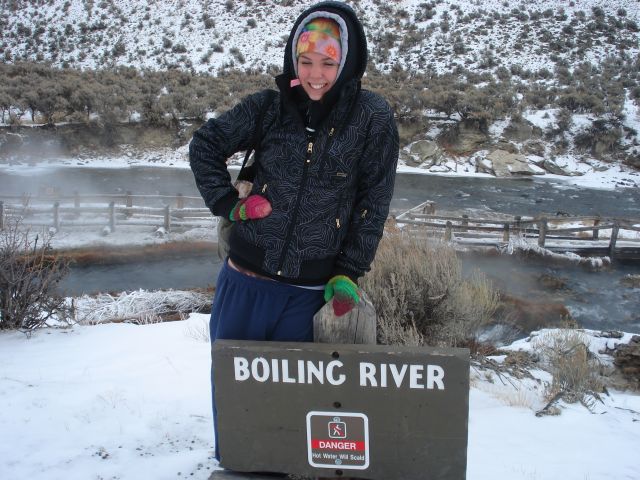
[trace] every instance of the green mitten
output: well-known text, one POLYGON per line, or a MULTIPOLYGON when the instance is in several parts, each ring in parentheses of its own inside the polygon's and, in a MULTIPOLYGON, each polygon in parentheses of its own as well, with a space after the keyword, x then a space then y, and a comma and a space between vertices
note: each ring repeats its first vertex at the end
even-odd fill
POLYGON ((329 280, 325 287, 324 297, 327 302, 333 298, 332 306, 336 316, 341 316, 352 310, 360 300, 359 290, 356 284, 348 277, 344 275, 336 275, 329 280))

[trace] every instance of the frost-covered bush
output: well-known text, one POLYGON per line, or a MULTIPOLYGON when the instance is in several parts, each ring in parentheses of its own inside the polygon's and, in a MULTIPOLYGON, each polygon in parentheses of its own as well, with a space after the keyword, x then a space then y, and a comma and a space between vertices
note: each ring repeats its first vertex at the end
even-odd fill
POLYGON ((42 327, 51 319, 63 320, 66 316, 64 301, 56 292, 57 283, 67 274, 67 262, 50 252, 48 234, 31 235, 29 231, 22 229, 20 223, 11 221, 0 230, 0 329, 17 329, 29 331, 42 327))

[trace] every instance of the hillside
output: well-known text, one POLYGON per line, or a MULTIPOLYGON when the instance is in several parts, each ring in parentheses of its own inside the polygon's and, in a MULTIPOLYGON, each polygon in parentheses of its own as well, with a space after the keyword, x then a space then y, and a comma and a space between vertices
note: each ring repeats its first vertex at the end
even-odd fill
MULTIPOLYGON (((639 119, 640 78, 639 7, 637 0, 573 1, 544 0, 539 2, 435 0, 430 2, 363 0, 349 2, 361 16, 369 39, 371 63, 364 85, 385 94, 396 111, 404 150, 402 163, 431 171, 452 171, 462 162, 469 168, 494 174, 566 174, 572 163, 602 161, 637 170, 640 166, 639 119)), ((202 118, 227 107, 253 86, 263 88, 280 68, 285 40, 292 21, 309 2, 283 0, 270 2, 229 0, 130 1, 54 0, 26 1, 5 1, 0 19, 0 58, 4 58, 0 95, 3 123, 54 122, 92 119, 159 122, 164 118, 202 118), (70 76, 78 86, 89 85, 85 98, 71 98, 76 86, 63 87, 70 76), (56 71, 34 69, 33 65, 50 64, 56 71), (101 101, 100 97, 121 100, 101 101), (42 101, 58 96, 58 101, 42 101)), ((6 142, 0 138, 0 156, 8 155, 2 148, 6 142)))

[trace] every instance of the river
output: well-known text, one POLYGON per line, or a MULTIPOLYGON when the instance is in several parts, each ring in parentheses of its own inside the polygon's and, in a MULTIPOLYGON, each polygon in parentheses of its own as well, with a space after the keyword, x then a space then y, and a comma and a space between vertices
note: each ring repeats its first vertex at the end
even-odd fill
MULTIPOLYGON (((602 190, 585 188, 536 178, 510 179, 451 177, 411 174, 398 174, 391 209, 396 214, 428 199, 434 201, 441 209, 473 208, 516 215, 561 214, 640 218, 640 191, 636 189, 602 190)), ((627 331, 640 331, 640 290, 621 286, 624 275, 640 275, 640 264, 615 264, 603 271, 589 271, 577 266, 548 264, 505 257, 466 255, 462 257, 464 271, 469 272, 476 268, 482 271, 500 288, 512 294, 547 301, 563 301, 575 318, 585 327, 602 329, 617 328, 627 331), (563 288, 552 290, 542 288, 538 280, 545 277, 559 278, 563 288)), ((0 172, 1 193, 5 195, 36 194, 43 191, 59 191, 65 193, 120 193, 128 191, 138 194, 149 194, 198 196, 191 172, 185 169, 155 168, 102 169, 69 167, 40 170, 38 174, 0 172)), ((145 289, 206 287, 215 283, 215 277, 220 265, 214 252, 208 257, 197 256, 159 261, 137 262, 121 265, 74 268, 61 287, 68 294, 145 289)))

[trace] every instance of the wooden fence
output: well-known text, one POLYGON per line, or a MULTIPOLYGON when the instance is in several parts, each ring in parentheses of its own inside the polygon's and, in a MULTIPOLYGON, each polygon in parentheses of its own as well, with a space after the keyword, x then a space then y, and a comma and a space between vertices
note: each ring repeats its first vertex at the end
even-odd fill
POLYGON ((0 230, 4 228, 10 218, 19 218, 21 223, 26 226, 46 226, 59 230, 66 227, 84 227, 93 226, 108 227, 112 233, 119 226, 152 226, 163 227, 167 232, 176 227, 188 227, 211 226, 215 220, 208 208, 186 206, 192 204, 202 204, 201 197, 190 197, 178 194, 172 196, 164 195, 135 195, 128 192, 124 194, 108 195, 88 195, 58 196, 52 199, 40 197, 35 198, 26 196, 3 196, 0 202, 0 230))
POLYGON ((516 216, 507 219, 503 214, 498 218, 471 218, 467 215, 437 215, 435 202, 425 202, 396 217, 396 223, 418 226, 440 232, 445 240, 488 245, 496 245, 508 243, 512 235, 518 235, 525 238, 537 238, 537 245, 554 250, 607 254, 612 258, 621 253, 626 257, 640 259, 640 236, 634 234, 630 238, 620 239, 620 231, 640 232, 640 219, 603 218, 599 216, 588 216, 528 217, 516 216), (601 235, 601 231, 609 234, 601 235))

